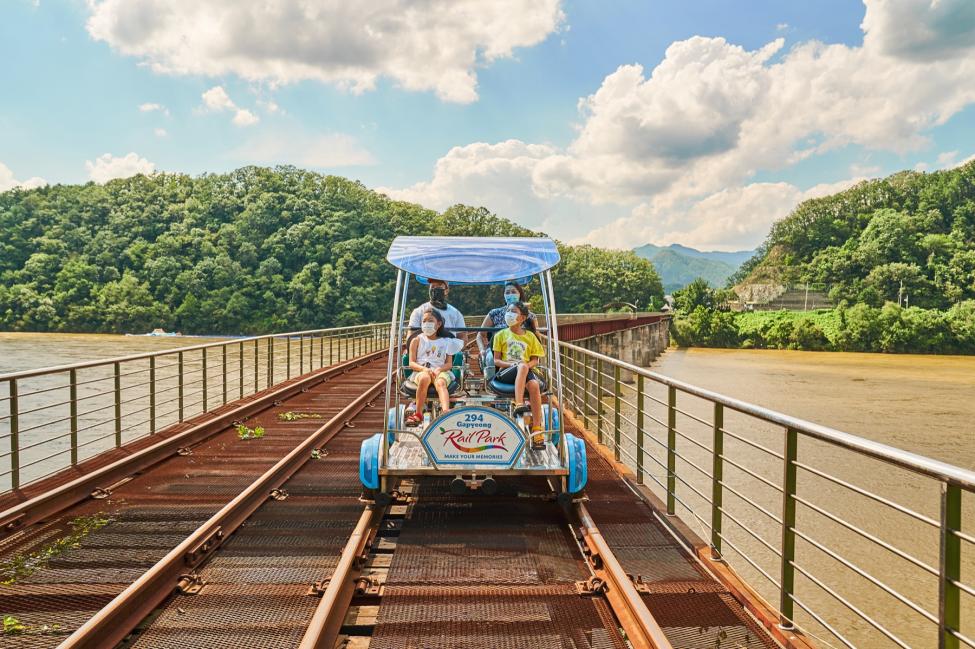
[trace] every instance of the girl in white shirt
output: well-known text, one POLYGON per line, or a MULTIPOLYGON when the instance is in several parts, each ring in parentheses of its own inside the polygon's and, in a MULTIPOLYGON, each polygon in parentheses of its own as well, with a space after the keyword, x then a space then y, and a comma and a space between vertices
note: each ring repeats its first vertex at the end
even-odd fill
POLYGON ((428 389, 433 384, 438 395, 442 411, 446 412, 450 408, 448 387, 454 378, 451 371, 453 355, 462 350, 464 343, 445 328, 443 316, 433 307, 424 310, 421 319, 421 332, 409 342, 409 366, 414 372, 410 379, 416 384, 417 406, 416 412, 410 414, 406 419, 407 426, 418 426, 422 421, 428 389))

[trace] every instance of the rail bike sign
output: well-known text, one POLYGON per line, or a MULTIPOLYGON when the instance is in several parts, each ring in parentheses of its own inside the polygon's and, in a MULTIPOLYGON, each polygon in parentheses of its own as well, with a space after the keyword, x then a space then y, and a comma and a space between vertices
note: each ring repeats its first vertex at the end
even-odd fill
POLYGON ((432 422, 422 436, 421 441, 433 460, 439 465, 489 466, 510 467, 518 457, 526 441, 525 435, 512 421, 496 410, 473 406, 451 410, 432 422))

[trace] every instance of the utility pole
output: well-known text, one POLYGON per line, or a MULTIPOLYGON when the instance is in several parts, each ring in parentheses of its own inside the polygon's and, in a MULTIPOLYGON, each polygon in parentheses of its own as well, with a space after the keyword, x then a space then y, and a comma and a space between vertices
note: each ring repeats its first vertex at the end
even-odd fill
POLYGON ((898 295, 898 304, 899 306, 903 306, 903 280, 901 280, 898 295))

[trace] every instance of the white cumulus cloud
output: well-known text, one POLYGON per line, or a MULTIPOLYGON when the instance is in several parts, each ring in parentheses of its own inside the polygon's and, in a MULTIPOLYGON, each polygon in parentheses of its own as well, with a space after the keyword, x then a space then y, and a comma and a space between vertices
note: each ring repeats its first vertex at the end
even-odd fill
POLYGON ((232 120, 233 125, 244 127, 256 124, 259 120, 258 116, 246 109, 240 108, 230 97, 226 91, 222 86, 215 86, 201 94, 205 109, 212 112, 220 112, 229 111, 234 113, 232 120))
POLYGON ((435 0, 416 2, 409 0, 378 0, 367 2, 280 0, 273 2, 240 2, 236 0, 88 0, 89 16, 86 28, 93 39, 104 41, 123 54, 137 57, 161 73, 214 76, 235 74, 247 80, 286 83, 315 79, 359 92, 372 89, 383 76, 408 90, 433 91, 445 101, 470 102, 477 98, 476 68, 499 58, 510 57, 516 48, 537 45, 565 21, 560 0, 435 0))
POLYGON ((29 189, 43 186, 49 183, 44 179, 39 177, 32 177, 25 180, 18 180, 15 178, 12 170, 0 161, 0 192, 18 188, 25 189, 29 189))
POLYGON ((86 161, 85 166, 90 179, 97 183, 104 183, 115 178, 125 178, 139 174, 152 174, 155 170, 155 164, 133 152, 131 152, 123 156, 114 156, 110 153, 106 153, 100 156, 94 161, 86 161))
POLYGON ((146 102, 138 106, 140 112, 159 112, 164 115, 168 117, 170 114, 168 109, 163 105, 158 103, 146 102))
MULTIPOLYGON (((544 146, 530 155, 514 153, 507 143, 456 146, 436 163, 431 180, 389 193, 438 206, 446 200, 483 203, 486 207, 530 224, 522 214, 542 211, 554 201, 569 201, 594 232, 585 240, 627 248, 644 240, 716 246, 754 246, 764 237, 771 222, 786 215, 809 191, 788 183, 753 182, 759 172, 773 173, 801 161, 851 144, 869 151, 911 152, 930 147, 929 133, 975 101, 975 40, 970 37, 971 0, 866 0, 865 37, 862 47, 806 41, 787 48, 781 37, 753 51, 719 38, 694 37, 672 43, 659 64, 650 71, 640 65, 623 65, 605 78, 595 92, 579 101, 580 121, 575 139, 563 147, 544 146), (505 170, 500 189, 477 189, 488 177, 483 170, 505 170), (910 48, 894 48, 902 28, 915 35, 910 48), (945 36, 947 46, 936 47, 924 39, 933 34, 945 36), (628 210, 626 218, 614 216, 614 206, 628 210), (910 28, 901 25, 907 16, 914 20, 910 28)), ((855 164, 843 184, 881 170, 855 164)), ((572 236, 564 221, 548 219, 555 236, 572 236)), ((518 143, 526 151, 536 145, 518 143)))

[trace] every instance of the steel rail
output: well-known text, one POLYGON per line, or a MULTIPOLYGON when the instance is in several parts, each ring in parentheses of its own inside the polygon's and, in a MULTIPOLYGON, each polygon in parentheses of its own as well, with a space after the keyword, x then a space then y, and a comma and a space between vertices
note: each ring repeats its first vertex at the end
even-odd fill
POLYGON ((171 594, 178 585, 181 577, 201 563, 267 500, 271 491, 280 487, 305 464, 311 459, 311 451, 325 444, 341 431, 349 420, 360 412, 379 394, 386 382, 385 378, 376 382, 308 437, 240 493, 79 628, 60 645, 61 649, 95 648, 102 649, 113 647, 120 642, 171 594))
POLYGON ((672 645, 642 599, 625 571, 611 550, 582 502, 575 502, 573 511, 581 524, 584 540, 592 552, 597 575, 607 584, 606 596, 611 606, 634 649, 673 649, 672 645))
POLYGON ((355 592, 355 581, 361 571, 361 559, 378 527, 386 508, 371 504, 366 506, 343 551, 336 566, 329 579, 328 585, 311 619, 299 645, 299 649, 331 649, 335 646, 342 624, 355 592))
POLYGON ((382 356, 386 351, 380 350, 360 357, 321 369, 289 384, 281 386, 253 400, 210 418, 187 429, 98 469, 93 470, 67 483, 51 489, 0 512, 0 540, 32 523, 42 520, 88 497, 94 489, 110 484, 155 464, 175 454, 179 448, 192 446, 229 426, 235 421, 246 418, 271 406, 276 401, 284 400, 323 380, 339 375, 382 356))

